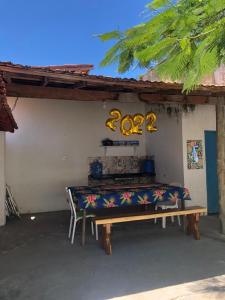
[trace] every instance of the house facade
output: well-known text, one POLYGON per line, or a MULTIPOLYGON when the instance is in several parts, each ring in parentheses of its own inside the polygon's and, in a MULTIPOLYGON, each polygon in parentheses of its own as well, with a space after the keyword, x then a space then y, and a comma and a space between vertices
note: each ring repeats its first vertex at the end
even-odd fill
MULTIPOLYGON (((75 73, 67 69, 35 68, 29 68, 22 66, 3 64, 0 67, 7 89, 7 100, 19 128, 15 133, 1 133, 0 147, 1 151, 1 173, 0 177, 2 213, 4 206, 4 187, 5 181, 10 185, 20 210, 23 213, 51 211, 67 209, 64 193, 65 185, 86 185, 88 176, 88 158, 98 156, 126 156, 133 155, 154 157, 156 170, 156 180, 162 182, 178 182, 189 188, 192 198, 192 204, 207 206, 207 172, 205 142, 205 131, 216 132, 216 103, 225 93, 225 87, 214 84, 202 86, 194 93, 187 96, 181 95, 182 85, 178 83, 166 83, 105 78, 86 74, 75 73), (119 129, 114 132, 109 130, 104 124, 109 115, 109 111, 114 108, 119 109, 124 115, 140 113, 144 115, 149 111, 154 111, 157 116, 157 132, 151 133, 144 130, 142 135, 136 135, 128 138, 121 135, 119 129), (193 169, 188 168, 187 151, 187 141, 201 141, 202 149, 202 168, 193 169), (103 138, 109 138, 113 140, 121 140, 130 139, 139 141, 139 145, 134 154, 133 147, 120 147, 111 149, 106 153, 100 145, 103 138), (195 104, 195 110, 187 112, 180 110, 173 114, 168 114, 168 107, 180 107, 184 105, 195 104), (160 110, 163 105, 165 110, 160 110)), ((5 223, 5 216, 1 213, 1 224, 5 223)))

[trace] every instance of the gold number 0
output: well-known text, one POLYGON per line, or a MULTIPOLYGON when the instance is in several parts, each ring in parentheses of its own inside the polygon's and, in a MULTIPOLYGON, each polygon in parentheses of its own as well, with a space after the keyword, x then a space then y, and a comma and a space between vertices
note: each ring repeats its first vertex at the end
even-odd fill
POLYGON ((124 136, 128 136, 132 134, 133 133, 133 129, 134 125, 133 119, 131 115, 126 115, 122 118, 120 128, 121 132, 124 136), (129 126, 127 129, 126 125, 129 124, 128 126, 129 126))
POLYGON ((146 114, 146 120, 150 120, 149 121, 146 126, 146 129, 150 132, 155 132, 157 131, 157 127, 154 126, 157 119, 157 117, 155 113, 151 112, 150 112, 146 114))

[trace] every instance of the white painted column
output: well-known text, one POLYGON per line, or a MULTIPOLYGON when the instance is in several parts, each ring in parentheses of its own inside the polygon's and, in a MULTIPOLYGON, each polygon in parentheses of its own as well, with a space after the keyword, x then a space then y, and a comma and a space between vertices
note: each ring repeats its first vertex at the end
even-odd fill
POLYGON ((6 219, 5 212, 5 134, 4 132, 0 132, 0 226, 6 225, 5 224, 6 219))

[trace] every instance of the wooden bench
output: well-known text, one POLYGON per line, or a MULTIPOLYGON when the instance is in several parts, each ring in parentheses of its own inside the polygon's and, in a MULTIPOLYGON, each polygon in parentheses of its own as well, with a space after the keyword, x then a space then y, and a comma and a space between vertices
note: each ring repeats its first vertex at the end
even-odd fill
POLYGON ((207 209, 203 207, 196 206, 194 207, 189 207, 184 209, 178 210, 179 209, 174 210, 154 211, 149 212, 149 211, 135 213, 129 214, 124 214, 112 216, 108 216, 96 217, 94 221, 96 225, 103 225, 102 238, 102 246, 107 254, 110 255, 112 254, 111 231, 112 224, 117 223, 129 222, 147 220, 158 218, 176 216, 187 216, 187 220, 186 233, 188 234, 192 234, 196 240, 200 240, 199 225, 199 220, 200 214, 204 214, 207 213, 207 209))

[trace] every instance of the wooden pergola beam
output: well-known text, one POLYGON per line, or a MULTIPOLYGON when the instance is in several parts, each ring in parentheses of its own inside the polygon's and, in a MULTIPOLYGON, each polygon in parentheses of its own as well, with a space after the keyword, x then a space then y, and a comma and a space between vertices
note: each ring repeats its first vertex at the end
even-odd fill
POLYGON ((177 95, 178 94, 172 95, 158 94, 154 94, 140 93, 139 95, 139 99, 147 103, 169 103, 188 104, 196 104, 194 105, 201 104, 215 104, 217 101, 217 97, 206 96, 192 95, 185 95, 181 94, 177 95))
POLYGON ((92 91, 76 89, 69 89, 63 88, 36 86, 28 85, 12 84, 7 85, 7 96, 17 97, 32 98, 56 99, 68 100, 85 101, 97 101, 118 100, 118 94, 116 93, 101 91, 92 91))
MULTIPOLYGON (((79 87, 63 88, 45 86, 25 85, 12 83, 7 85, 7 96, 17 97, 32 98, 55 99, 67 100, 82 101, 109 101, 118 100, 120 94, 124 94, 122 93, 106 91, 100 91, 84 89, 80 89, 79 87)), ((169 95, 141 93, 136 93, 140 101, 148 103, 167 103, 190 104, 215 104, 218 99, 215 97, 206 96, 188 95, 188 96, 180 94, 181 95, 169 95)))

